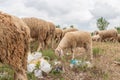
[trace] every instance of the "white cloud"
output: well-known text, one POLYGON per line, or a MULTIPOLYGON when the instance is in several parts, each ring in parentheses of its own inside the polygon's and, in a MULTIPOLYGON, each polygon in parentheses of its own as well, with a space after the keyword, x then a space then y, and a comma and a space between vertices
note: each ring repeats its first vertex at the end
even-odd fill
POLYGON ((88 31, 92 31, 97 29, 96 24, 96 19, 97 19, 102 16, 103 17, 105 17, 110 23, 109 27, 111 28, 115 25, 119 25, 120 23, 120 9, 119 5, 120 1, 118 0, 16 0, 0 0, 0 9, 5 12, 9 13, 16 16, 23 17, 36 17, 44 19, 49 21, 53 21, 57 26, 59 24, 64 27, 64 26, 75 25, 80 29, 82 29, 88 31))
POLYGON ((103 17, 108 19, 115 18, 120 14, 116 9, 117 8, 115 8, 110 5, 106 3, 96 3, 94 9, 90 11, 94 16, 96 18, 103 17))

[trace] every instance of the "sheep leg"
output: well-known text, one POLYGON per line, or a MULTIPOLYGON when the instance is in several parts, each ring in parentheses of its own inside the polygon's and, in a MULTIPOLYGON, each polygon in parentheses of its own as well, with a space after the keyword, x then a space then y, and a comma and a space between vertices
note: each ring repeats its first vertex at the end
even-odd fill
POLYGON ((28 80, 27 77, 27 76, 24 69, 23 69, 19 71, 14 73, 14 80, 28 80))
POLYGON ((39 41, 39 44, 37 50, 38 51, 42 50, 42 45, 39 41))
POLYGON ((87 56, 87 60, 93 61, 91 60, 93 60, 92 47, 91 45, 93 44, 89 44, 85 46, 85 48, 87 56))
POLYGON ((51 41, 53 42, 51 42, 52 48, 53 50, 54 48, 54 39, 53 37, 51 41))
POLYGON ((72 54, 72 59, 74 59, 75 58, 74 51, 72 54))

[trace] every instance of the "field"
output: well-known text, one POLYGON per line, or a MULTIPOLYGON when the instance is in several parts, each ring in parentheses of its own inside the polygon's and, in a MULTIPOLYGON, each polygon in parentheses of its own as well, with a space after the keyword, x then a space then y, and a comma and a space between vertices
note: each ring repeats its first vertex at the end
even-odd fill
MULTIPOLYGON (((120 66, 119 64, 115 64, 114 61, 120 62, 120 43, 103 42, 102 43, 100 42, 93 42, 93 53, 94 57, 93 62, 93 67, 91 68, 82 67, 76 68, 71 69, 69 65, 70 65, 70 58, 69 56, 65 56, 62 60, 62 66, 64 66, 65 70, 65 72, 64 73, 60 72, 62 73, 54 73, 52 70, 48 75, 44 75, 44 79, 36 79, 32 73, 28 75, 29 80, 119 80, 120 78, 120 66)), ((5 77, 0 75, 0 80, 13 80, 13 72, 10 68, 9 69, 7 65, 2 65, 1 63, 0 68, 1 66, 0 70, 0 74, 3 73, 5 73, 6 76, 5 77)), ((45 56, 49 56, 50 58, 50 63, 52 64, 54 60, 54 59, 58 59, 59 58, 54 55, 54 50, 53 52, 50 48, 49 50, 46 50, 42 52, 45 56)), ((36 43, 31 46, 33 52, 35 50, 36 46, 37 43, 36 43)), ((76 58, 79 59, 79 57, 76 58)), ((80 58, 82 57, 81 55, 80 58)))

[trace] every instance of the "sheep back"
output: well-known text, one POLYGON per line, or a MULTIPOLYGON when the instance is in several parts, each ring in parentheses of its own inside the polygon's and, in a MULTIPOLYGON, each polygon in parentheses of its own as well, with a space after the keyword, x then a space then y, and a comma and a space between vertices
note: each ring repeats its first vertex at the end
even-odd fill
POLYGON ((27 54, 29 50, 30 32, 29 28, 24 23, 22 20, 14 16, 12 16, 8 14, 0 12, 0 52, 1 50, 0 55, 0 62, 4 63, 2 64, 7 64, 12 67, 13 70, 14 68, 15 72, 20 72, 23 76, 23 73, 24 75, 23 70, 26 70, 27 66, 27 55, 29 54, 27 54))

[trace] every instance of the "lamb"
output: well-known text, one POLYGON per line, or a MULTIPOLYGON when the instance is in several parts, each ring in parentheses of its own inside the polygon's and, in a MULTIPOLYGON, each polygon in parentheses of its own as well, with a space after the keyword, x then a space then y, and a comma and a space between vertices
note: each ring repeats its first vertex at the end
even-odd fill
POLYGON ((69 32, 64 35, 66 36, 64 36, 55 50, 55 54, 61 56, 63 56, 63 51, 66 49, 71 48, 72 53, 73 53, 73 57, 74 57, 74 53, 73 52, 74 52, 75 48, 79 47, 83 47, 85 49, 87 56, 87 60, 92 60, 92 39, 90 33, 85 31, 76 31, 74 32, 69 32))
POLYGON ((22 18, 22 19, 27 25, 30 29, 30 34, 33 39, 38 40, 39 44, 37 50, 37 51, 42 50, 44 49, 42 48, 45 48, 46 43, 46 41, 47 43, 46 38, 49 33, 48 34, 49 29, 48 25, 49 26, 47 22, 44 20, 32 17, 30 18, 22 18))
POLYGON ((100 38, 100 41, 105 41, 107 39, 113 38, 114 41, 117 41, 118 33, 116 29, 111 29, 107 30, 97 31, 94 33, 99 34, 100 38))
POLYGON ((29 49, 30 37, 30 31, 26 24, 20 19, 14 16, 10 15, 6 13, 0 12, 0 52, 1 50, 0 55, 0 61, 1 63, 9 65, 15 72, 14 76, 14 80, 27 80, 27 77, 25 71, 26 73, 27 67, 27 58, 29 49))
POLYGON ((78 31, 78 29, 74 28, 66 28, 68 29, 64 29, 63 32, 63 38, 64 36, 67 32, 71 32, 78 31))

